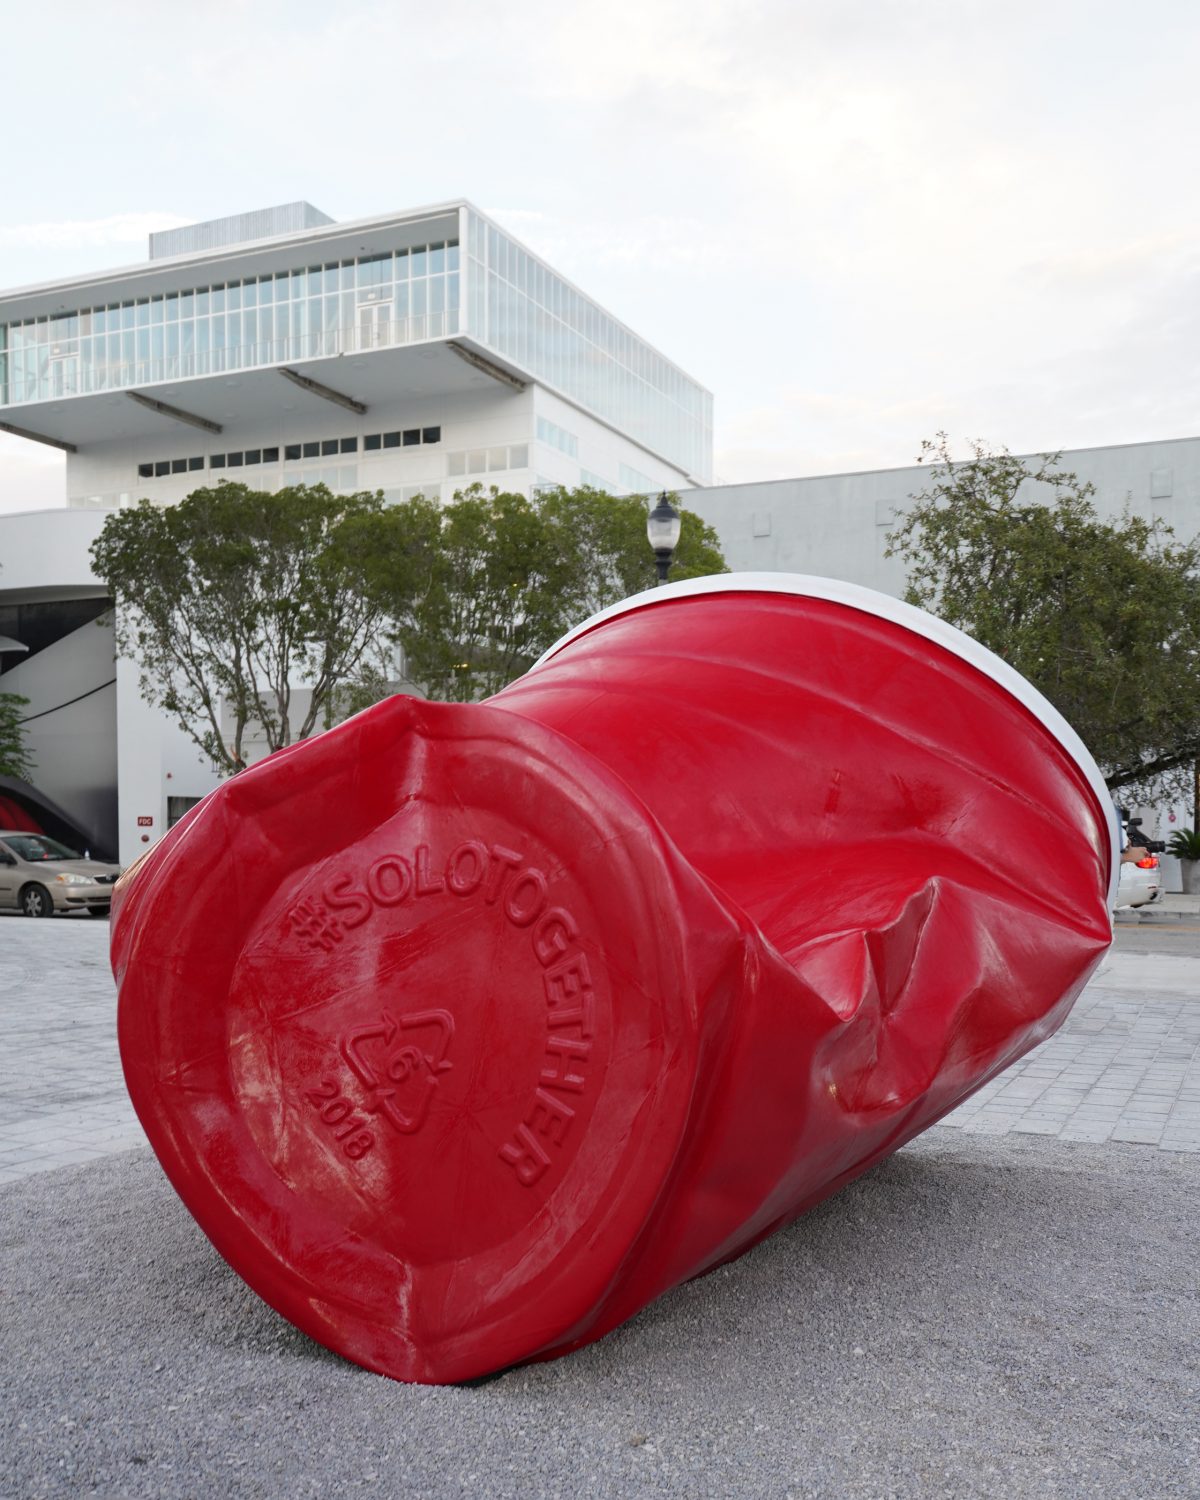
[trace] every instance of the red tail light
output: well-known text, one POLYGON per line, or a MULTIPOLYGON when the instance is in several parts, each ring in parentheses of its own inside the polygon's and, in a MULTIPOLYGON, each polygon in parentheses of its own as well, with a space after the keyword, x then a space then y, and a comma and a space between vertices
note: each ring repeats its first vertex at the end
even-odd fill
POLYGON ((1158 868, 1159 862, 1157 855, 1150 854, 1146 857, 1135 862, 1138 868, 1147 869, 1153 869, 1158 868))

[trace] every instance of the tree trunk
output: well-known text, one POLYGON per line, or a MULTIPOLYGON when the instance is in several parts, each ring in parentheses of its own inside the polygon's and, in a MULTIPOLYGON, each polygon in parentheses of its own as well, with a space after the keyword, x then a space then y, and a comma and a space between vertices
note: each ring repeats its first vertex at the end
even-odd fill
POLYGON ((1193 785, 1193 809, 1192 828, 1200 831, 1200 758, 1195 763, 1193 769, 1194 774, 1193 785))

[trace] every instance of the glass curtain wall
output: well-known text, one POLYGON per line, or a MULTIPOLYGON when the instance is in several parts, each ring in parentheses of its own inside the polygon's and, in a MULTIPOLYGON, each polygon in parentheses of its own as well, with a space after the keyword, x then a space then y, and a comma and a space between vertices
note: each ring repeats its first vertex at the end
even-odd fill
POLYGON ((459 332, 459 246, 454 239, 387 253, 161 294, 0 326, 0 405, 59 398, 440 338, 459 332))
POLYGON ((480 216, 469 210, 467 236, 469 264, 469 329, 472 335, 705 484, 711 479, 712 395, 480 216))

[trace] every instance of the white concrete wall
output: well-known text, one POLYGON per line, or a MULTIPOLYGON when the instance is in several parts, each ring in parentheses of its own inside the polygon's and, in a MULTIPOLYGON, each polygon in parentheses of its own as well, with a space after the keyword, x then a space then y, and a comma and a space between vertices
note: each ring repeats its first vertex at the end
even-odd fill
POLYGON ((67 492, 70 504, 77 505, 91 495, 103 497, 111 507, 119 494, 173 504, 197 488, 230 480, 265 489, 304 480, 311 468, 333 466, 356 469, 356 488, 385 489, 420 486, 433 496, 448 494, 462 482, 447 483, 447 454, 469 448, 526 442, 532 435, 532 392, 515 393, 498 385, 475 392, 375 404, 362 416, 325 402, 318 412, 291 413, 285 423, 227 423, 221 435, 211 435, 165 419, 153 441, 123 439, 91 446, 67 458, 67 492), (303 462, 210 470, 206 462, 212 454, 275 446, 282 451, 288 443, 358 437, 359 452, 303 462), (442 436, 439 444, 363 452, 361 440, 365 434, 439 425, 442 436), (139 463, 203 456, 207 466, 202 470, 151 479, 138 477, 139 463))
POLYGON ((574 459, 556 447, 536 440, 532 457, 534 470, 543 479, 573 487, 582 482, 582 470, 606 480, 613 493, 624 493, 628 487, 621 482, 621 465, 626 465, 647 477, 650 489, 678 491, 690 488, 690 482, 683 472, 544 388, 536 387, 534 391, 534 418, 540 416, 578 438, 578 456, 574 459))
MULTIPOLYGON (((805 572, 846 579, 898 596, 904 591, 904 570, 897 559, 885 560, 886 533, 894 524, 894 517, 931 483, 928 468, 913 467, 715 487, 688 492, 687 505, 716 528, 731 568, 805 572)), ((1182 540, 1200 534, 1200 437, 1163 442, 1065 451, 1060 465, 1096 485, 1095 505, 1102 516, 1117 517, 1127 506, 1134 514, 1158 518, 1171 525, 1182 540)))
POLYGON ((684 503, 716 529, 729 567, 735 570, 802 572, 848 580, 898 596, 904 591, 904 571, 897 561, 885 559, 886 533, 911 486, 907 477, 911 470, 774 481, 689 491, 684 503))
POLYGON ((0 596, 25 599, 103 595, 104 589, 91 570, 89 548, 102 528, 104 517, 65 510, 43 510, 0 516, 0 596))
POLYGON ((110 508, 146 497, 165 504, 176 503, 196 488, 230 480, 265 489, 303 480, 313 469, 334 466, 355 472, 355 488, 401 490, 420 486, 424 493, 446 499, 475 480, 527 493, 539 479, 575 487, 585 470, 605 478, 615 492, 621 490, 622 463, 647 476, 653 488, 678 489, 688 485, 685 475, 571 404, 532 384, 519 394, 497 385, 469 393, 373 404, 364 417, 329 404, 316 415, 308 408, 283 423, 227 423, 221 435, 211 435, 166 419, 152 441, 124 439, 95 444, 67 458, 67 494, 73 508, 110 508), (212 470, 206 465, 211 454, 271 447, 344 436, 359 438, 359 452, 304 462, 212 470), (481 474, 451 475, 450 454, 522 444, 529 445, 529 467, 481 474), (440 426, 441 443, 364 452, 361 440, 366 433, 440 426), (577 459, 535 439, 538 414, 577 437, 577 459), (138 476, 138 465, 199 456, 205 459, 204 469, 149 479, 138 476))
POLYGON ((188 735, 171 719, 145 702, 139 691, 137 667, 123 657, 117 661, 118 714, 116 740, 119 858, 122 864, 130 863, 167 831, 167 797, 202 797, 219 784, 220 778, 188 735), (140 825, 139 818, 151 819, 149 826, 140 825))

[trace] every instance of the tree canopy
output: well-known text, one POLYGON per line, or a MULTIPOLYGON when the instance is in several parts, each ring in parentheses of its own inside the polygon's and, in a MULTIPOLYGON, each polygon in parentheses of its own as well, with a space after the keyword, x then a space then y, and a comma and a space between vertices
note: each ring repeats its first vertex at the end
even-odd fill
MULTIPOLYGON (((419 497, 388 506, 378 492, 335 497, 325 486, 297 486, 266 493, 230 482, 196 491, 177 506, 138 505, 110 516, 92 550, 93 564, 115 599, 118 650, 138 663, 143 697, 172 715, 217 768, 232 774, 245 764, 248 733, 259 724, 274 751, 393 691, 386 648, 404 645, 410 678, 432 697, 460 701, 487 697, 525 670, 561 635, 589 614, 654 582, 654 561, 646 537, 647 503, 640 497, 616 498, 592 489, 554 490, 533 497, 474 486, 446 505, 419 497)), ((725 571, 713 531, 684 509, 675 577, 725 571)))
POLYGON ((376 541, 382 497, 363 493, 337 497, 322 485, 286 487, 272 494, 226 483, 196 491, 178 505, 160 508, 147 501, 109 517, 92 550, 93 564, 115 599, 117 649, 138 661, 143 697, 170 713, 218 769, 233 773, 244 765, 247 730, 260 723, 272 751, 304 737, 331 719, 335 693, 379 641, 385 622, 383 610, 365 586, 365 561, 376 541), (310 692, 306 706, 297 714, 295 688, 300 682, 310 692))
POLYGON ((1055 705, 1088 745, 1114 791, 1122 788, 1130 798, 1165 789, 1193 795, 1195 765, 1200 756, 1200 550, 1195 542, 1177 542, 1169 526, 1127 512, 1115 522, 1100 518, 1093 503, 1094 487, 1062 468, 1060 453, 1030 460, 975 444, 967 461, 955 462, 944 433, 923 445, 922 460, 932 464, 930 481, 888 535, 888 554, 903 557, 908 571, 907 599, 958 626, 1011 664, 1055 705))
MULTIPOLYGON (((400 523, 372 554, 371 571, 374 594, 396 621, 412 677, 433 697, 462 702, 491 695, 525 670, 569 628, 603 607, 654 584, 654 559, 646 538, 647 502, 641 497, 615 497, 588 487, 542 491, 532 497, 474 485, 446 505, 418 498, 394 509, 400 523)), ((681 508, 682 528, 671 576, 681 578, 726 571, 715 533, 693 513, 681 508)))
POLYGON ((22 780, 30 780, 34 770, 33 761, 26 746, 22 724, 22 710, 28 706, 28 700, 20 695, 0 691, 0 774, 22 780))

